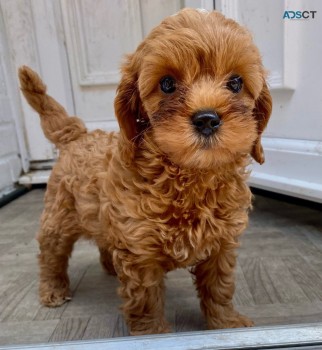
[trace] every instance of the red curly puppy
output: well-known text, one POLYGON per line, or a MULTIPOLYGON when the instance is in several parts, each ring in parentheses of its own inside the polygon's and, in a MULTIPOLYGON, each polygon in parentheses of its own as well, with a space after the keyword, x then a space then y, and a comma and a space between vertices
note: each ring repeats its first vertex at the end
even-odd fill
POLYGON ((58 306, 70 299, 69 281, 67 273, 68 259, 72 252, 74 242, 81 236, 95 240, 100 251, 102 264, 109 273, 116 273, 121 283, 119 292, 124 301, 123 312, 132 334, 160 333, 170 331, 164 316, 164 276, 170 270, 187 267, 191 269, 203 311, 210 329, 251 326, 252 322, 234 310, 232 303, 234 288, 234 270, 239 236, 246 226, 251 202, 251 193, 246 183, 250 154, 259 164, 264 161, 260 138, 270 116, 272 104, 260 55, 248 31, 235 22, 216 12, 207 13, 195 10, 185 9, 163 21, 140 45, 134 54, 128 56, 122 68, 122 76, 115 102, 115 109, 121 133, 88 132, 80 119, 68 116, 64 108, 46 93, 46 88, 35 72, 25 66, 20 69, 21 90, 30 104, 40 115, 43 132, 60 150, 59 159, 53 170, 48 184, 38 240, 40 245, 40 300, 46 306, 58 306))

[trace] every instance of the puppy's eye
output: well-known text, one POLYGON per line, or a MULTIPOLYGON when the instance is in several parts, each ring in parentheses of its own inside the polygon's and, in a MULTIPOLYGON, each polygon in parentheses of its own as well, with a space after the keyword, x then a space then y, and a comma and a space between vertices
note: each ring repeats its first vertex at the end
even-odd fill
POLYGON ((237 93, 241 91, 243 85, 243 81, 241 77, 237 75, 234 75, 229 78, 229 79, 226 86, 230 90, 234 93, 237 93))
POLYGON ((160 81, 160 87, 163 92, 167 94, 169 94, 173 93, 176 89, 176 82, 174 78, 170 76, 164 76, 160 81))

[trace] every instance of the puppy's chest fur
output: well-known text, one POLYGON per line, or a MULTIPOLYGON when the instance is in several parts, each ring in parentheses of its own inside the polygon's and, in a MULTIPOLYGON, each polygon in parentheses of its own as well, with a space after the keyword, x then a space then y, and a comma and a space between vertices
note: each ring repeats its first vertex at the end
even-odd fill
MULTIPOLYGON (((223 174, 215 171, 207 172, 184 171, 173 165, 160 162, 151 166, 145 162, 144 166, 137 165, 135 173, 129 174, 123 178, 112 176, 115 180, 111 197, 110 224, 114 225, 118 232, 117 236, 119 241, 123 231, 124 245, 136 254, 141 254, 141 249, 144 245, 143 253, 148 255, 150 251, 164 257, 168 264, 170 259, 173 265, 169 264, 169 269, 188 266, 205 259, 215 250, 219 251, 222 241, 227 241, 237 245, 237 238, 247 223, 247 211, 250 205, 250 192, 245 183, 245 176, 242 171, 235 169, 233 173, 223 174), (122 206, 120 193, 115 193, 121 189, 126 200, 126 207, 118 210, 117 206, 122 206), (120 212, 124 212, 124 217, 115 225, 116 219, 120 212)), ((122 242, 117 242, 122 246, 122 242)))

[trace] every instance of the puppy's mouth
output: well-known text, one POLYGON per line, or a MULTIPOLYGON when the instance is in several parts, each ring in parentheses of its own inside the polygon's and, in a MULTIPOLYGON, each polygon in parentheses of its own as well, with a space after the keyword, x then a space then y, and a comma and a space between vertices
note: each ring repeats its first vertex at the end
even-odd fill
POLYGON ((217 146, 218 144, 218 142, 217 131, 216 134, 208 136, 200 135, 201 134, 196 134, 198 145, 201 149, 206 150, 211 149, 217 146))

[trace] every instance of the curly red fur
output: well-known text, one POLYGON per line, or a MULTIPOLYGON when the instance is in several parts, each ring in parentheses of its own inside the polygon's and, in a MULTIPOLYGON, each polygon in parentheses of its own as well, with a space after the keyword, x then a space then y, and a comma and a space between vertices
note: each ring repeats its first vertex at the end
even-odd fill
POLYGON ((69 282, 67 272, 68 261, 74 242, 81 236, 94 240, 99 248, 102 266, 111 274, 117 274, 121 284, 119 292, 124 301, 123 312, 132 334, 140 334, 168 332, 170 328, 164 317, 164 275, 172 269, 189 267, 193 275, 203 311, 210 328, 250 326, 252 322, 234 310, 232 303, 234 288, 234 270, 239 236, 247 225, 248 211, 251 205, 251 193, 246 183, 250 155, 259 162, 264 162, 260 138, 271 112, 271 98, 265 82, 265 74, 258 51, 246 29, 216 12, 206 14, 193 10, 183 10, 161 23, 123 64, 122 77, 115 103, 116 114, 121 128, 121 133, 87 132, 79 118, 69 118, 63 108, 46 93, 46 89, 38 76, 26 66, 19 71, 22 91, 30 104, 40 115, 43 129, 48 138, 60 148, 59 159, 53 170, 48 184, 38 240, 40 247, 40 300, 46 306, 58 306, 70 299, 69 282), (223 123, 213 137, 206 139, 200 137, 191 123, 191 115, 204 109, 217 111, 223 123), (166 95, 160 90, 159 81, 165 75, 176 77, 176 93, 166 95), (225 87, 231 74, 239 74, 244 80, 243 89, 235 95, 225 87))

